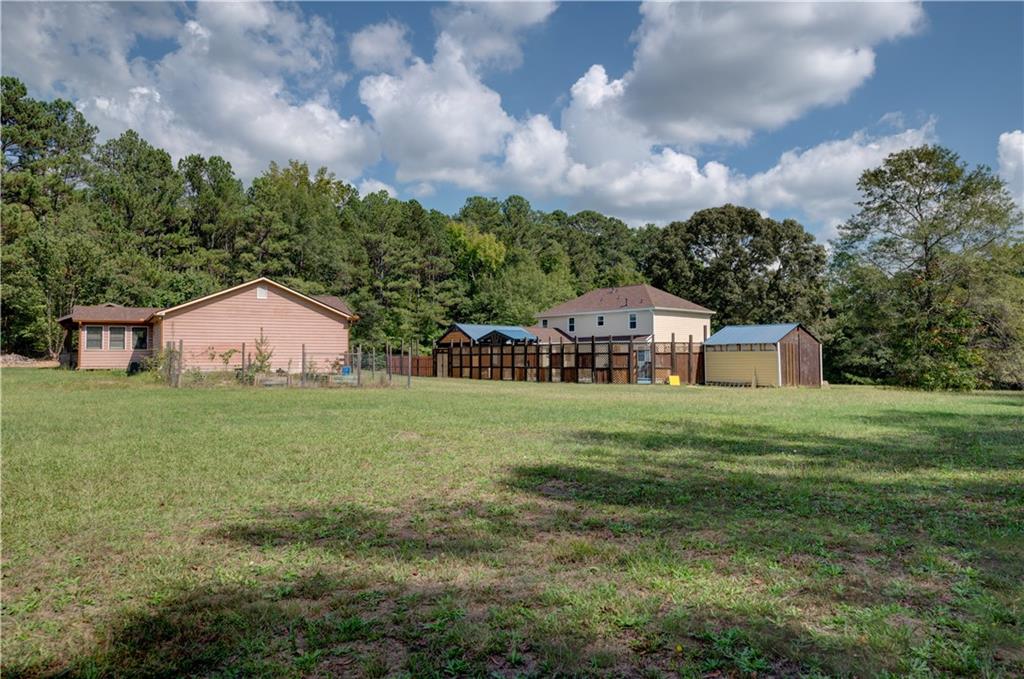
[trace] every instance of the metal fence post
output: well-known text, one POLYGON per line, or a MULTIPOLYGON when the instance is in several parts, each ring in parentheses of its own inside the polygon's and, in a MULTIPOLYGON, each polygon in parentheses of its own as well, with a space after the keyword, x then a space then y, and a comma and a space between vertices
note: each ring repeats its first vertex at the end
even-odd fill
POLYGON ((361 345, 357 345, 357 357, 356 361, 357 365, 356 370, 357 387, 361 386, 361 376, 362 358, 361 345))
POLYGON ((306 366, 307 362, 306 355, 306 345, 303 343, 301 346, 302 353, 301 354, 300 382, 300 386, 305 386, 306 382, 306 366))
POLYGON ((686 358, 687 366, 686 375, 688 384, 694 383, 697 381, 692 376, 693 369, 692 366, 693 344, 693 335, 690 333, 688 343, 687 360, 686 358))
POLYGON ((408 369, 409 367, 407 378, 407 388, 411 388, 412 375, 413 365, 413 357, 412 350, 413 344, 410 340, 409 350, 408 369))
POLYGON ((179 338, 178 349, 178 358, 176 375, 175 386, 180 388, 180 382, 182 369, 183 355, 183 340, 179 338))

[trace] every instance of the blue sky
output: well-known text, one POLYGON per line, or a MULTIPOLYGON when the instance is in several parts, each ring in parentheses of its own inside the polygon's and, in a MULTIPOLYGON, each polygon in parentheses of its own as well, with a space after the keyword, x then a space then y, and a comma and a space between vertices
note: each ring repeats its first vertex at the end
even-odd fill
POLYGON ((301 4, 3 4, 3 73, 23 77, 34 96, 71 98, 107 138, 132 127, 177 158, 192 152, 226 157, 246 182, 273 161, 294 158, 327 167, 365 192, 380 189, 453 213, 469 195, 523 194, 538 208, 597 209, 636 224, 684 219, 696 209, 733 201, 778 217, 797 217, 823 240, 854 209, 856 176, 894 151, 921 143, 940 143, 955 149, 967 162, 988 164, 1003 175, 1020 201, 1024 186, 1024 3, 706 4, 561 3, 471 4, 322 2, 301 4))

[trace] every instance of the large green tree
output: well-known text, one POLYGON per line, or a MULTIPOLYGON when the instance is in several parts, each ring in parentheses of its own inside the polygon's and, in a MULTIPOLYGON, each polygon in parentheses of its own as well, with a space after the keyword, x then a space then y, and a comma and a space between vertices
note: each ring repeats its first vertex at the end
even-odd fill
POLYGON ((1020 271, 1016 256, 998 254, 1019 240, 1021 216, 1002 180, 984 166, 969 168, 953 151, 937 146, 923 146, 890 155, 880 167, 864 172, 858 183, 861 196, 858 213, 842 226, 835 244, 834 341, 831 362, 837 372, 890 379, 902 384, 926 388, 970 388, 994 375, 992 343, 983 340, 1000 336, 997 347, 1022 341, 1007 338, 1006 333, 1013 334, 1020 302, 1003 296, 999 289, 1020 290, 1014 282, 1020 271))
POLYGON ((794 220, 777 221, 763 216, 753 209, 727 205, 700 211, 684 222, 674 222, 658 233, 648 250, 644 266, 652 284, 716 311, 715 325, 794 321, 816 326, 828 307, 825 275, 827 256, 824 248, 794 220))

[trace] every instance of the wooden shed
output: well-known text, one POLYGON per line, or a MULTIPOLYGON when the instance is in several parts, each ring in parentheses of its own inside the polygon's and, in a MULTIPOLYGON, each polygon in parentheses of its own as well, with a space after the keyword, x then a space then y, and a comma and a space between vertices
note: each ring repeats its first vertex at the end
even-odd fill
POLYGON ((801 324, 786 324, 726 326, 715 333, 705 341, 705 383, 710 384, 745 386, 807 386, 820 387, 822 383, 822 349, 820 341, 801 324))

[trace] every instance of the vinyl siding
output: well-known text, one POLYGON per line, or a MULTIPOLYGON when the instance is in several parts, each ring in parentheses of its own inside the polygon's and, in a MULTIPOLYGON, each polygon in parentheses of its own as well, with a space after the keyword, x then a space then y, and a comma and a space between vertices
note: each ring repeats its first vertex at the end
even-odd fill
MULTIPOLYGON (((231 349, 240 350, 244 342, 247 355, 252 356, 256 340, 262 331, 272 349, 271 368, 300 372, 302 357, 302 344, 306 345, 307 359, 319 370, 325 369, 349 349, 349 321, 309 301, 271 285, 266 285, 267 295, 265 299, 257 299, 257 281, 224 295, 165 314, 161 322, 160 337, 162 343, 172 342, 176 347, 181 340, 186 369, 223 370, 225 365, 219 355, 231 349)), ((230 365, 235 368, 241 364, 241 353, 231 356, 230 365)))
POLYGON ((705 351, 705 381, 711 383, 750 384, 756 371, 757 385, 765 385, 778 386, 778 373, 777 351, 705 351))
POLYGON ((570 332, 568 322, 570 315, 548 317, 548 327, 562 330, 572 336, 583 337, 614 335, 649 335, 652 331, 652 312, 648 309, 642 309, 631 312, 618 310, 598 313, 589 312, 572 315, 575 319, 575 329, 570 332), (629 328, 628 318, 630 313, 637 313, 637 327, 633 329, 629 328), (604 315, 604 325, 600 327, 596 325, 598 315, 604 315))
POLYGON ((153 345, 153 334, 150 328, 147 336, 150 349, 144 350, 131 350, 131 328, 136 326, 120 324, 94 324, 90 323, 81 326, 78 330, 81 350, 80 355, 79 369, 128 370, 131 363, 141 363, 152 354, 151 349, 153 345), (103 329, 103 342, 102 349, 86 349, 85 326, 100 325, 103 329), (109 329, 112 325, 125 328, 125 337, 126 349, 113 351, 109 349, 110 343, 110 336, 109 329))
POLYGON ((705 314, 700 315, 679 311, 656 310, 654 323, 655 341, 660 342, 671 342, 673 332, 677 342, 686 342, 691 334, 695 343, 702 343, 705 337, 705 330, 709 330, 709 317, 705 314))

